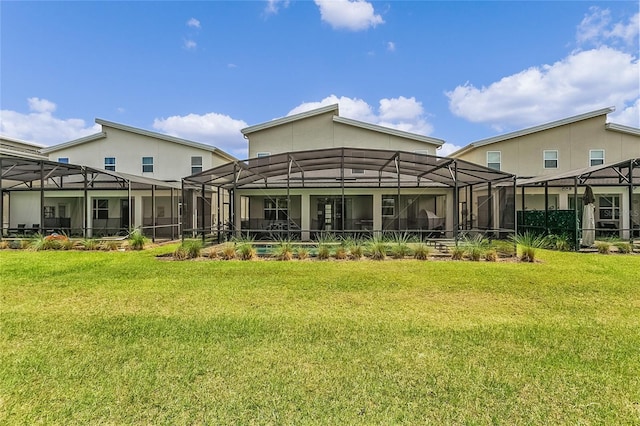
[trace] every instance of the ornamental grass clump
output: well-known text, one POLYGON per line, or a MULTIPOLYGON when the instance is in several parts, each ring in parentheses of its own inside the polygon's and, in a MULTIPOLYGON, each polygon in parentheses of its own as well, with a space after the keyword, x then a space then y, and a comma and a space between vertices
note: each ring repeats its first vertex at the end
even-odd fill
POLYGON ((613 243, 614 247, 616 247, 618 253, 622 254, 626 254, 631 253, 633 248, 631 243, 623 241, 621 241, 613 243))
POLYGON ((611 243, 603 241, 599 241, 595 243, 598 253, 603 254, 609 254, 611 251, 611 243))
POLYGON ((512 240, 515 242, 518 247, 519 252, 520 260, 526 262, 534 262, 535 260, 537 249, 545 247, 546 242, 544 237, 539 235, 534 234, 527 231, 523 234, 517 235, 512 236, 512 240))
POLYGON ((221 255, 224 260, 231 260, 236 258, 236 244, 233 242, 227 242, 223 244, 221 251, 221 255))
POLYGON ((415 259, 420 260, 427 260, 430 254, 431 250, 424 242, 420 242, 415 245, 413 249, 413 255, 415 259))
POLYGON ((147 238, 144 235, 140 229, 136 229, 130 234, 129 239, 129 245, 132 250, 143 250, 147 242, 147 238))
POLYGON ((454 260, 462 260, 464 257, 465 251, 466 251, 464 247, 457 245, 451 249, 451 259, 454 260))
POLYGON ((498 259, 498 254, 496 250, 494 249, 488 249, 485 253, 485 257, 486 261, 492 262, 496 262, 498 259))
POLYGON ((310 254, 309 250, 305 247, 300 247, 295 251, 296 257, 300 260, 305 260, 309 258, 309 254, 310 254))
POLYGON ((80 246, 85 250, 89 251, 98 250, 99 248, 99 240, 98 240, 94 238, 85 238, 80 242, 80 246))
POLYGON ((411 239, 409 235, 405 233, 405 234, 396 235, 392 243, 391 248, 391 253, 395 259, 402 259, 407 256, 411 255, 411 249, 409 245, 411 239))
POLYGON ((464 239, 463 243, 463 247, 465 252, 471 261, 478 261, 482 258, 486 251, 488 246, 488 241, 478 234, 472 237, 468 237, 464 239))
POLYGON ((378 237, 373 237, 368 241, 367 246, 367 251, 369 256, 374 260, 382 260, 386 259, 387 254, 388 246, 387 242, 382 238, 378 237))
POLYGON ((354 260, 360 260, 364 255, 364 248, 361 243, 356 241, 356 242, 349 247, 349 250, 350 258, 354 260))
POLYGON ((188 240, 185 240, 181 245, 185 252, 187 258, 191 259, 195 259, 201 256, 202 251, 203 247, 203 242, 198 239, 192 239, 188 240))
POLYGON ((277 247, 276 247, 274 252, 275 256, 278 260, 284 261, 288 261, 293 259, 293 245, 290 240, 280 240, 277 247))

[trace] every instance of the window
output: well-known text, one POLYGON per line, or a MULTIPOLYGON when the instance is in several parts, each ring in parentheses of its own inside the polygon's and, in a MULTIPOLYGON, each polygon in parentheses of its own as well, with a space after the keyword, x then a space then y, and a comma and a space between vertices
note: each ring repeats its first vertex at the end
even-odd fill
POLYGON ((351 169, 351 173, 354 174, 364 174, 365 172, 365 170, 363 169, 357 169, 353 168, 355 169, 351 169))
POLYGON ((191 159, 191 174, 199 173, 202 172, 202 157, 200 156, 192 156, 191 159))
POLYGON ((501 170, 501 152, 499 151, 488 151, 487 154, 487 167, 493 169, 497 170, 501 170))
POLYGON ((142 157, 142 172, 145 173, 152 173, 154 170, 154 164, 153 157, 142 157))
POLYGON ((269 152, 258 152, 257 154, 257 158, 260 158, 269 156, 272 154, 269 152))
POLYGON ((108 215, 109 207, 107 199, 93 199, 93 219, 108 219, 108 215))
POLYGON ((59 157, 58 160, 59 164, 60 163, 68 164, 69 162, 69 158, 67 157, 59 157))
POLYGON ((612 220, 618 220, 620 217, 620 197, 617 195, 603 195, 598 197, 598 218, 605 221, 612 220))
POLYGON ((44 206, 44 218, 47 219, 55 218, 55 206, 44 206))
POLYGON ((104 169, 110 171, 115 171, 116 169, 116 161, 115 157, 105 157, 104 162, 104 169))
POLYGON ((382 202, 382 216, 385 217, 391 217, 395 216, 395 197, 384 197, 383 195, 382 202))
POLYGON ((264 199, 264 219, 271 220, 288 220, 288 206, 286 198, 270 198, 268 199, 264 199))
POLYGON ((413 152, 416 154, 425 155, 429 155, 429 150, 425 149, 423 150, 414 150, 413 152))
POLYGON ((556 150, 545 150, 543 154, 544 164, 544 168, 547 169, 556 169, 558 166, 558 151, 556 150))
POLYGON ((590 159, 590 166, 595 166, 604 164, 605 161, 604 150, 600 149, 596 150, 591 150, 589 151, 590 159))

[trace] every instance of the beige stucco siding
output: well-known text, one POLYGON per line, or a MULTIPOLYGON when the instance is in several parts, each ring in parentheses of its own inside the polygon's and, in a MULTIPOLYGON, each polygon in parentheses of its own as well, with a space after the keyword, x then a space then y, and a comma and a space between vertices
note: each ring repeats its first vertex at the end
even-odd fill
POLYGON ((429 154, 435 155, 437 145, 399 136, 355 126, 339 123, 333 121, 334 112, 329 112, 253 132, 247 136, 249 140, 249 157, 254 158, 260 153, 276 154, 285 152, 342 147, 413 151, 425 151, 429 154))
POLYGON ((483 165, 487 165, 487 151, 499 151, 501 155, 501 170, 509 172, 524 177, 551 174, 582 168, 589 166, 589 156, 591 150, 601 149, 605 150, 605 162, 610 163, 620 161, 640 155, 640 137, 605 129, 605 116, 600 116, 562 126, 481 146, 462 154, 459 158, 483 165), (554 169, 545 169, 543 156, 544 150, 558 150, 558 167, 554 169))
POLYGON ((183 177, 191 175, 191 156, 202 156, 202 166, 204 170, 226 163, 226 160, 210 151, 147 136, 124 131, 119 129, 104 127, 108 137, 49 152, 50 160, 56 161, 60 158, 68 158, 70 163, 84 165, 96 168, 104 168, 105 157, 116 157, 116 171, 145 176, 161 180, 179 180, 183 177), (153 157, 153 173, 142 173, 142 157, 153 157))

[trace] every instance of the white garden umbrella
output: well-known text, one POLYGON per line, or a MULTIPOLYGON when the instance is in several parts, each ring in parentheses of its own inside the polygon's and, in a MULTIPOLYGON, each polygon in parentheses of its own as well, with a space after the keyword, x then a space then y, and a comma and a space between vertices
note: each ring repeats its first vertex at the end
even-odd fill
POLYGON ((591 187, 587 185, 583 198, 584 205, 582 219, 582 246, 592 246, 595 241, 595 198, 591 187))

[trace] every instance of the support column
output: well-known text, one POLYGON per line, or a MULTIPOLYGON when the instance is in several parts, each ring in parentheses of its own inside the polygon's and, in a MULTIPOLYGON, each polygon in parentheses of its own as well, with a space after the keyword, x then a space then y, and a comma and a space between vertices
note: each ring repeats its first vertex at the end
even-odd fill
POLYGON ((373 232, 382 231, 382 194, 378 192, 374 192, 372 201, 373 211, 373 232))
POLYGON ((310 232, 309 232, 311 225, 311 214, 310 195, 307 193, 303 193, 301 196, 301 222, 300 226, 302 231, 301 236, 301 241, 310 241, 310 232))

